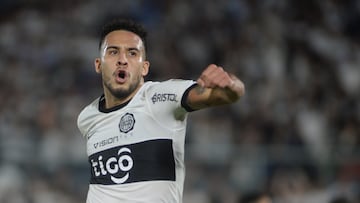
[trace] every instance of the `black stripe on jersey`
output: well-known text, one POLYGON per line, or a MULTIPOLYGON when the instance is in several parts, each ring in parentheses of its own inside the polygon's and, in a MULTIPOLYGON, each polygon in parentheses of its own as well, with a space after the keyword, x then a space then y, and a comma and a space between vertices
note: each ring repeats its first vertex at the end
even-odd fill
POLYGON ((194 84, 185 90, 185 91, 182 97, 181 102, 182 107, 188 112, 192 112, 197 110, 196 109, 192 109, 188 104, 187 101, 188 95, 191 89, 195 88, 197 85, 197 83, 194 84))
POLYGON ((175 163, 172 144, 172 140, 166 139, 160 139, 156 140, 151 140, 133 144, 120 146, 102 151, 92 155, 89 157, 89 161, 91 170, 91 175, 90 184, 101 184, 105 185, 122 184, 146 181, 160 180, 171 181, 175 181, 175 163))

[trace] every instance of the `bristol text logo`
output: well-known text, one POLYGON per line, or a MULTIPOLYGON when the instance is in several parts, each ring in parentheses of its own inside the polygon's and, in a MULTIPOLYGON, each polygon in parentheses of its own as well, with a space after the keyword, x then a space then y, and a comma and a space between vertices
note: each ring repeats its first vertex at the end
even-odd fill
POLYGON ((176 94, 166 93, 159 94, 155 93, 151 98, 151 99, 153 103, 154 104, 158 102, 167 102, 165 101, 177 102, 177 96, 176 94))

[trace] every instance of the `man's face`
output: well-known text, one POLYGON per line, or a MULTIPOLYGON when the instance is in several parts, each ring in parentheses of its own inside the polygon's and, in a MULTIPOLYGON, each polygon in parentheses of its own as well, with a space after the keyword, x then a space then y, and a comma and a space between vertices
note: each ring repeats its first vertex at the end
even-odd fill
POLYGON ((131 32, 123 30, 110 32, 106 37, 101 47, 101 57, 95 60, 95 66, 96 72, 102 75, 103 85, 105 93, 109 93, 117 98, 125 99, 134 95, 136 91, 144 81, 143 77, 147 75, 150 63, 145 60, 145 54, 144 45, 140 37, 131 32))

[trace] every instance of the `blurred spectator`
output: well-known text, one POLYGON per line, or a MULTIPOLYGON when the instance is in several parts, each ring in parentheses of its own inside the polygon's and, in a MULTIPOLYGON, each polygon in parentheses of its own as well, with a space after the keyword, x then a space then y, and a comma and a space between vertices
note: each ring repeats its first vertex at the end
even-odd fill
POLYGON ((84 141, 76 127, 76 116, 87 101, 99 96, 101 81, 95 73, 92 61, 97 52, 97 27, 106 19, 118 16, 130 17, 142 21, 151 32, 149 39, 151 74, 146 79, 153 80, 177 77, 195 79, 206 64, 216 63, 239 76, 248 88, 243 100, 229 107, 219 107, 210 111, 197 112, 189 118, 196 120, 189 125, 186 148, 187 174, 183 203, 236 203, 236 198, 254 190, 271 191, 273 202, 327 203, 340 196, 346 198, 349 203, 359 202, 360 186, 359 164, 360 156, 360 48, 359 41, 360 1, 353 0, 337 1, 305 0, 293 2, 274 0, 210 0, 205 3, 199 0, 151 1, 140 0, 76 1, 67 0, 56 2, 40 0, 26 1, 20 0, 6 1, 0 3, 0 125, 0 202, 57 202, 72 203, 84 201, 87 188, 87 175, 88 166, 84 141))
POLYGON ((330 201, 329 203, 350 203, 346 198, 342 197, 337 197, 339 198, 336 198, 330 201))
POLYGON ((238 203, 272 203, 270 195, 269 195, 265 193, 251 193, 244 195, 239 199, 238 203))

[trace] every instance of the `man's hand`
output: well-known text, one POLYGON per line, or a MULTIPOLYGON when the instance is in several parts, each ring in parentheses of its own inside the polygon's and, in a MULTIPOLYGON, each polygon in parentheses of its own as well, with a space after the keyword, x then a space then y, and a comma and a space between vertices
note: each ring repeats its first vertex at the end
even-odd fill
POLYGON ((230 76, 222 67, 211 64, 205 69, 197 80, 198 85, 199 85, 204 88, 212 88, 219 87, 221 88, 230 87, 235 84, 233 80, 230 76))
POLYGON ((245 94, 245 88, 243 83, 234 75, 230 74, 223 69, 222 67, 212 64, 205 69, 197 80, 198 85, 202 87, 203 88, 209 88, 213 89, 216 88, 220 88, 229 90, 233 92, 237 95, 238 98, 245 94))
POLYGON ((194 109, 200 109, 208 107, 232 103, 236 101, 245 94, 245 88, 243 82, 234 75, 227 73, 223 68, 213 64, 211 64, 203 71, 197 81, 198 86, 191 90, 188 95, 187 102, 190 107, 194 109))

